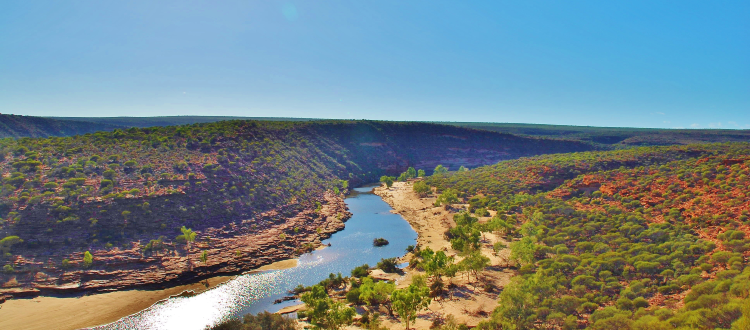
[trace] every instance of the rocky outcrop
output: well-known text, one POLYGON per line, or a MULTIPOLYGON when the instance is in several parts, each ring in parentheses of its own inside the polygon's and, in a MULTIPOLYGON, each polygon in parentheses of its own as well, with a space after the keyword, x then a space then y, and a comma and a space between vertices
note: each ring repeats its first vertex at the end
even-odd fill
POLYGON ((225 274, 238 274, 280 260, 294 258, 319 246, 321 241, 345 227, 344 222, 352 216, 340 195, 327 194, 319 210, 305 210, 290 218, 278 218, 280 209, 261 214, 258 218, 279 219, 278 223, 265 228, 252 226, 260 219, 250 219, 243 221, 241 225, 234 224, 220 228, 210 228, 198 233, 196 241, 189 246, 166 243, 164 250, 151 253, 143 253, 143 243, 135 241, 130 249, 117 249, 93 251, 93 262, 91 268, 83 268, 83 254, 71 259, 67 269, 50 264, 46 266, 43 258, 17 258, 14 263, 21 268, 30 270, 22 273, 15 273, 4 280, 5 285, 0 291, 0 301, 13 297, 63 293, 110 291, 143 287, 156 287, 195 282, 204 278, 225 274), (204 251, 207 255, 205 262, 200 260, 204 251))

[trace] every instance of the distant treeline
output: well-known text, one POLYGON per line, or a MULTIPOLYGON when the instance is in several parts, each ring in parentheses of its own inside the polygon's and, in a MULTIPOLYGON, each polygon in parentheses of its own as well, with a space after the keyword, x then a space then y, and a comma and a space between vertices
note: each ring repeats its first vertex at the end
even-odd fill
MULTIPOLYGON (((727 142, 750 142, 750 130, 708 129, 666 129, 601 127, 508 123, 448 122, 436 122, 434 123, 519 135, 580 141, 594 145, 600 148, 620 148, 636 146, 663 145, 727 142)), ((146 117, 54 117, 8 116, 0 116, 0 137, 31 137, 66 136, 89 133, 101 130, 113 130, 114 128, 172 126, 235 120, 276 121, 325 121, 325 119, 305 118, 257 117, 221 116, 168 116, 146 117)))

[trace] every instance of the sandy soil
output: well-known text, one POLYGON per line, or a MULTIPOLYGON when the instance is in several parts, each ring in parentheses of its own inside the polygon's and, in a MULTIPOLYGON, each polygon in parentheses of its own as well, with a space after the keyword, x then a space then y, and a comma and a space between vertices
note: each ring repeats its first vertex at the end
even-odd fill
MULTIPOLYGON (((490 233, 485 233, 482 237, 481 253, 490 258, 490 267, 481 273, 479 281, 472 276, 470 281, 464 273, 452 279, 452 283, 458 286, 450 292, 452 297, 432 302, 428 310, 421 313, 415 325, 417 329, 429 329, 434 319, 442 319, 452 314, 458 322, 472 326, 489 316, 497 304, 499 293, 515 273, 507 267, 510 253, 509 249, 502 250, 495 254, 491 246, 496 242, 502 241, 507 245, 509 243, 490 233), (492 292, 485 292, 484 285, 494 285, 492 292)), ((375 189, 375 193, 379 195, 410 223, 419 236, 417 241, 422 248, 429 247, 435 250, 443 250, 450 256, 456 256, 456 261, 462 260, 452 248, 442 233, 454 225, 453 217, 454 211, 448 211, 441 207, 433 207, 435 198, 420 198, 413 192, 411 183, 397 182, 389 189, 382 187, 375 189)), ((411 282, 411 276, 421 273, 414 270, 408 270, 404 278, 397 281, 399 288, 408 286, 411 282)), ((405 329, 398 320, 387 318, 382 324, 388 329, 405 329)), ((409 260, 413 257, 409 254, 400 259, 403 263, 409 260)), ((480 218, 480 221, 488 221, 490 217, 480 218)))
MULTIPOLYGON (((123 317, 140 311, 149 307, 159 301, 186 291, 202 292, 230 280, 234 276, 222 276, 207 279, 208 288, 204 282, 179 286, 161 290, 131 290, 89 295, 80 297, 68 297, 64 298, 50 297, 38 297, 27 299, 12 299, 0 305, 0 329, 8 330, 21 329, 75 329, 111 323, 123 317)), ((259 268, 253 271, 280 269, 296 267, 297 259, 290 259, 273 263, 259 268)))

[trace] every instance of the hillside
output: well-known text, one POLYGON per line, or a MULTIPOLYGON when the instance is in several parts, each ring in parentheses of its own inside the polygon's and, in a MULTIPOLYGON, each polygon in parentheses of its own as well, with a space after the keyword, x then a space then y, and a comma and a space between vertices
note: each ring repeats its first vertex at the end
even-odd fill
MULTIPOLYGON (((575 141, 587 143, 599 149, 613 149, 643 146, 685 145, 701 143, 750 142, 750 130, 704 129, 665 129, 598 127, 533 124, 464 122, 445 122, 440 124, 532 137, 575 141)), ((0 130, 0 137, 30 137, 69 136, 104 131, 110 131, 116 128, 136 127, 141 128, 149 127, 174 126, 235 120, 274 121, 326 121, 322 119, 301 118, 249 117, 225 116, 169 116, 147 117, 39 117, 3 115, 0 130)))
POLYGON ((714 129, 663 129, 641 128, 597 127, 581 126, 504 123, 449 122, 444 122, 443 124, 528 136, 574 140, 591 143, 603 146, 621 147, 644 146, 683 145, 701 143, 740 142, 750 142, 750 130, 714 129))
POLYGON ((40 137, 80 135, 100 131, 111 131, 115 129, 124 127, 106 123, 96 123, 81 121, 59 120, 48 118, 40 117, 0 114, 0 138, 40 137))
POLYGON ((274 121, 306 121, 319 120, 321 119, 303 118, 258 117, 222 116, 166 116, 144 117, 121 117, 47 117, 56 120, 77 121, 88 122, 100 124, 114 125, 124 127, 141 127, 172 126, 196 124, 201 123, 209 123, 222 121, 237 120, 274 121))
POLYGON ((474 231, 493 232, 510 242, 510 258, 518 267, 518 273, 499 295, 497 308, 479 328, 560 329, 583 328, 606 329, 729 329, 750 303, 750 268, 747 263, 750 252, 750 180, 750 143, 721 144, 639 148, 616 151, 547 155, 508 161, 463 172, 452 172, 429 177, 424 181, 445 196, 454 194, 476 214, 494 211, 498 214, 483 224, 459 224, 449 232, 453 246, 464 246, 473 239, 463 234, 474 231))
MULTIPOLYGON (((703 143, 740 142, 750 142, 750 130, 712 129, 669 129, 635 128, 601 127, 508 123, 454 122, 437 122, 441 124, 525 136, 578 141, 593 144, 600 148, 621 148, 639 146, 681 145, 703 143)), ((322 119, 304 118, 244 117, 218 116, 164 116, 160 117, 49 117, 58 120, 67 120, 88 122, 126 127, 145 127, 168 126, 215 122, 230 120, 287 121, 318 121, 322 119)))
POLYGON ((0 277, 4 287, 33 293, 72 290, 99 290, 189 280, 212 274, 237 272, 309 250, 333 232, 341 229, 348 215, 342 197, 349 186, 376 181, 382 174, 396 174, 411 166, 430 170, 440 163, 455 169, 459 166, 474 167, 520 157, 557 152, 589 151, 592 147, 584 143, 533 138, 433 124, 356 121, 287 122, 225 121, 215 123, 149 128, 134 128, 63 138, 1 140, 3 184, 0 194, 0 233, 5 271, 0 277), (191 230, 197 233, 197 239, 191 243, 191 230))

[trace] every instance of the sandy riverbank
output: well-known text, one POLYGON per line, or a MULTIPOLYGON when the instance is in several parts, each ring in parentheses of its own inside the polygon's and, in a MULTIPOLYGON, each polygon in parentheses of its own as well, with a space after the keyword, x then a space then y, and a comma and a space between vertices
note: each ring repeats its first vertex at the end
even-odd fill
MULTIPOLYGON (((220 276, 207 279, 208 287, 205 286, 204 282, 178 286, 161 290, 130 290, 96 294, 79 297, 38 297, 26 299, 12 299, 0 305, 0 329, 8 330, 21 329, 27 330, 38 329, 76 329, 95 326, 113 322, 125 316, 130 315, 147 308, 159 301, 186 291, 202 292, 235 278, 231 276, 220 276)), ((293 268, 297 266, 297 259, 287 259, 263 266, 253 271, 258 271, 293 268)))
MULTIPOLYGON (((415 325, 416 329, 429 329, 434 319, 438 319, 453 315, 458 322, 474 325, 487 318, 497 305, 499 293, 515 273, 506 267, 510 252, 507 248, 495 254, 491 246, 497 241, 505 241, 491 233, 485 233, 482 238, 481 252, 490 259, 490 267, 481 273, 482 282, 468 281, 464 275, 459 275, 451 280, 458 287, 452 290, 453 298, 432 302, 428 310, 421 312, 415 325), (495 288, 491 292, 485 292, 483 287, 489 284, 495 288)), ((442 207, 433 207, 435 197, 420 198, 412 191, 412 183, 404 182, 395 182, 392 188, 378 187, 373 191, 381 197, 398 213, 404 217, 418 234, 418 244, 423 248, 429 247, 434 250, 444 250, 450 256, 456 256, 457 261, 461 259, 443 234, 451 227, 456 225, 453 219, 454 212, 446 210, 442 207)), ((411 276, 421 273, 414 270, 407 270, 406 275, 398 283, 398 287, 407 287, 411 282, 411 276)), ((385 318, 383 324, 387 328, 400 330, 404 328, 398 320, 385 318)), ((405 262, 412 258, 410 253, 400 260, 405 262)), ((480 218, 480 221, 488 221, 490 217, 480 218)))

